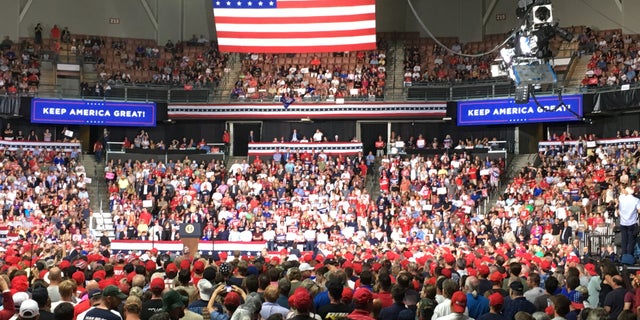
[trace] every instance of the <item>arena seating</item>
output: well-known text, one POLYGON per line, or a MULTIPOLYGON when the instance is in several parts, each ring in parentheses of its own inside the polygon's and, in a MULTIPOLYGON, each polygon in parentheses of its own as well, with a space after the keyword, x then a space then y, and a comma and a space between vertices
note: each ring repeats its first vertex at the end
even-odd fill
POLYGON ((92 35, 73 34, 70 42, 61 44, 58 53, 63 56, 75 56, 80 57, 86 61, 95 63, 99 81, 111 84, 150 84, 180 86, 190 86, 194 88, 215 86, 220 79, 226 64, 226 58, 218 52, 214 42, 207 41, 201 42, 179 42, 169 48, 165 45, 157 44, 155 40, 96 36, 92 35))
MULTIPOLYGON (((490 66, 499 55, 499 51, 483 57, 470 58, 454 56, 438 45, 430 38, 420 38, 416 34, 405 39, 404 58, 404 66, 405 70, 404 77, 406 86, 415 83, 454 82, 458 83, 465 82, 483 81, 491 78, 490 66)), ((441 43, 455 51, 470 54, 476 54, 490 51, 505 41, 509 34, 487 35, 483 41, 473 42, 462 44, 457 37, 448 37, 438 38, 441 43)), ((550 48, 556 59, 570 58, 577 49, 577 41, 568 42, 556 37, 550 41, 550 48)), ((563 63, 555 66, 555 72, 567 72, 568 63, 563 63)), ((570 27, 565 29, 573 34, 579 34, 585 27, 570 27)))
POLYGON ((584 88, 593 88, 617 86, 627 84, 634 84, 638 82, 638 74, 637 51, 640 35, 623 34, 621 29, 601 30, 597 31, 585 28, 580 36, 579 42, 581 54, 591 55, 591 58, 587 65, 587 70, 581 84, 584 88))
POLYGON ((0 43, 0 94, 19 95, 32 95, 37 93, 40 82, 40 47, 27 40, 23 40, 15 43, 7 37, 0 43))
POLYGON ((296 53, 281 55, 254 53, 244 56, 242 60, 242 72, 231 95, 231 99, 248 100, 279 100, 282 96, 287 95, 298 101, 324 101, 328 99, 342 98, 375 101, 383 98, 386 79, 386 42, 382 38, 378 42, 378 50, 371 51, 344 52, 311 54, 303 53, 296 53))

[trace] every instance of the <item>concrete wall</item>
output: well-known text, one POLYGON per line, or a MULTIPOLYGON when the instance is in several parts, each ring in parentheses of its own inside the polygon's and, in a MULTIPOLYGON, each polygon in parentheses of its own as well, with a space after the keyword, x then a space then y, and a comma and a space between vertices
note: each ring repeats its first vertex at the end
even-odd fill
MULTIPOLYGON (((62 27, 68 26, 72 33, 93 34, 140 38, 157 39, 162 43, 169 39, 188 39, 194 34, 211 38, 215 36, 211 0, 146 0, 159 23, 157 33, 139 0, 33 0, 22 21, 18 18, 20 10, 28 1, 24 0, 10 0, 3 4, 3 9, 0 13, 0 34, 16 39, 20 36, 32 38, 34 25, 40 21, 45 27, 45 37, 49 36, 49 30, 55 23, 62 27), (120 24, 109 24, 109 18, 120 18, 120 24)), ((459 36, 463 42, 480 40, 483 34, 482 21, 483 15, 493 0, 411 0, 425 24, 438 36, 459 36)), ((627 33, 640 33, 640 20, 636 17, 640 9, 640 1, 624 1, 624 10, 620 11, 613 0, 554 0, 554 15, 562 26, 581 25, 590 25, 598 29, 618 28, 618 25, 610 20, 629 27, 627 33), (590 6, 584 5, 584 1, 590 6)), ((378 18, 377 27, 379 31, 417 31, 426 36, 408 7, 406 0, 376 0, 378 18)), ((499 0, 484 29, 484 34, 504 33, 521 23, 515 19, 516 0, 499 0), (506 20, 496 21, 496 14, 505 14, 506 20)))
MULTIPOLYGON (((457 36, 463 41, 474 41, 482 38, 482 29, 478 27, 481 25, 482 17, 482 1, 475 0, 471 1, 465 0, 449 0, 445 2, 438 0, 412 0, 413 6, 419 14, 420 19, 433 34, 444 37, 457 36)), ((401 3, 405 3, 406 8, 405 13, 405 31, 419 31, 422 37, 427 37, 427 33, 421 28, 415 16, 408 5, 406 5, 406 0, 397 0, 401 3)), ((379 15, 387 11, 378 11, 379 15)))

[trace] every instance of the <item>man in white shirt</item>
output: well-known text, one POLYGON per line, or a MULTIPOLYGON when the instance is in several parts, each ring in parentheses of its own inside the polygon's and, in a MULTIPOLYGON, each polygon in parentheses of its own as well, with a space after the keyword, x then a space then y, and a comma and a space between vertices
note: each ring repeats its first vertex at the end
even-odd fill
POLYGON ((267 225, 267 230, 263 232, 263 240, 266 241, 268 250, 270 251, 274 251, 276 250, 275 241, 275 236, 276 234, 274 230, 273 231, 271 225, 267 225))
POLYGON ((629 254, 633 255, 636 241, 638 218, 638 209, 640 209, 640 200, 633 195, 634 190, 630 187, 623 189, 618 201, 618 214, 620 221, 620 227, 622 235, 621 243, 622 249, 622 255, 629 254))
POLYGON ((527 287, 532 289, 530 289, 523 294, 525 298, 532 303, 535 303, 536 298, 545 294, 547 292, 539 286, 541 281, 540 277, 538 273, 531 273, 527 279, 527 287))
POLYGON ((464 297, 464 306, 462 306, 464 314, 468 314, 468 311, 466 311, 466 295, 458 290, 458 285, 455 280, 450 279, 446 279, 443 284, 443 294, 444 300, 435 307, 433 317, 432 315, 432 320, 444 319, 443 317, 447 316, 452 314, 452 297, 455 293, 460 292, 464 297))
POLYGON ((313 136, 313 142, 322 142, 323 140, 323 133, 319 130, 321 129, 317 129, 313 136))
MULTIPOLYGON (((449 314, 431 319, 442 320, 472 320, 474 319, 466 315, 467 297, 462 291, 457 291, 452 295, 451 300, 445 300, 450 301, 449 306, 450 311, 449 314)), ((436 314, 434 313, 433 317, 436 317, 436 314)), ((436 308, 440 306, 439 304, 436 308)))
POLYGON ((314 229, 308 229, 304 231, 305 245, 305 251, 313 251, 316 245, 316 230, 314 229))

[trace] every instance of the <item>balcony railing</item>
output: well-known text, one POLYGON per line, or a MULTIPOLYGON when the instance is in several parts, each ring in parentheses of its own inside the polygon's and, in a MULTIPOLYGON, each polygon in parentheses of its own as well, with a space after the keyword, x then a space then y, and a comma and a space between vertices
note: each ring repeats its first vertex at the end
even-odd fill
POLYGON ((203 103, 210 102, 209 100, 210 89, 200 89, 186 90, 182 88, 174 88, 158 86, 114 86, 102 96, 93 96, 95 95, 84 96, 81 98, 103 98, 108 100, 141 101, 149 101, 175 103, 203 103))

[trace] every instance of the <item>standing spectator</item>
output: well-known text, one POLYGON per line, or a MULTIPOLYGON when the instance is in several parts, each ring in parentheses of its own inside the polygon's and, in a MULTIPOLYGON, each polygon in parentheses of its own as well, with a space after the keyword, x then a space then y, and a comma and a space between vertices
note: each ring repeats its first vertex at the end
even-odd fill
POLYGON ((178 292, 172 289, 171 289, 164 293, 162 298, 164 309, 169 315, 170 320, 179 320, 185 316, 185 310, 187 306, 189 299, 178 292))
POLYGON ((249 143, 257 142, 255 140, 254 132, 252 129, 249 133, 248 140, 249 143))
POLYGON ((28 299, 23 302, 20 307, 19 313, 17 318, 21 320, 37 320, 39 317, 39 308, 37 302, 31 299, 28 299))
POLYGON ((390 306, 381 310, 379 315, 379 319, 392 320, 396 320, 401 311, 407 309, 404 303, 405 288, 402 287, 396 284, 392 287, 391 293, 394 303, 390 306))
POLYGON ((330 304, 325 305, 319 308, 318 308, 317 312, 320 317, 324 319, 328 317, 345 317, 354 310, 350 305, 344 304, 342 301, 342 295, 344 287, 340 281, 334 280, 329 280, 326 284, 330 300, 330 304))
POLYGON ((43 136, 43 141, 46 142, 51 142, 52 140, 52 133, 51 133, 49 128, 47 128, 44 133, 43 136))
POLYGON ((152 295, 150 299, 143 302, 141 308, 141 314, 140 316, 142 320, 147 320, 154 314, 162 310, 162 304, 163 306, 162 297, 162 293, 165 288, 165 280, 161 277, 156 277, 151 280, 150 285, 148 290, 152 295))
MULTIPOLYGON (((100 304, 102 297, 102 292, 99 288, 98 283, 94 280, 92 280, 87 283, 87 290, 88 292, 84 300, 78 304, 74 308, 74 314, 76 320, 83 320, 85 315, 88 310, 100 304)), ((43 313, 41 309, 41 319, 43 313)))
POLYGON ((61 32, 57 25, 54 25, 51 30, 50 32, 51 36, 51 39, 55 40, 59 40, 61 35, 61 32))
POLYGON ((595 265, 591 263, 587 263, 584 267, 589 276, 589 280, 587 285, 588 293, 588 299, 589 304, 593 307, 597 307, 599 303, 599 293, 601 289, 601 284, 602 280, 596 269, 595 265))
POLYGON ((228 131, 229 130, 224 130, 222 137, 222 141, 224 145, 225 150, 223 151, 227 152, 229 151, 230 141, 230 135, 228 131))
MULTIPOLYGON (((451 314, 451 304, 452 306, 451 299, 452 295, 459 289, 458 285, 455 280, 450 279, 446 279, 442 284, 442 294, 443 300, 435 307, 434 312, 432 319, 434 320, 447 315, 451 314)), ((435 300, 438 300, 437 296, 435 300)), ((466 300, 465 305, 466 307, 466 300)))
POLYGON ((519 281, 513 281, 509 286, 510 290, 510 297, 506 299, 505 306, 504 315, 506 319, 513 319, 516 313, 523 311, 531 314, 537 311, 536 307, 532 303, 525 299, 523 295, 524 289, 523 284, 519 281))
POLYGON ((6 140, 10 141, 14 140, 15 136, 13 129, 10 123, 7 123, 5 128, 3 131, 3 136, 4 140, 6 140))
POLYGON ((61 269, 57 267, 54 267, 49 270, 49 285, 47 288, 48 293, 51 303, 57 302, 61 300, 61 296, 59 290, 59 285, 62 280, 62 273, 61 269))
POLYGON ((68 302, 63 302, 54 309, 54 320, 74 320, 74 308, 72 304, 68 302))
POLYGON ((33 289, 32 295, 32 299, 38 303, 40 318, 39 316, 39 320, 54 320, 54 316, 52 312, 50 312, 48 299, 48 294, 46 288, 42 287, 38 287, 33 289))
POLYGON ((123 309, 125 316, 124 315, 124 320, 140 320, 140 315, 142 304, 141 299, 136 296, 129 296, 126 300, 123 309))
POLYGON ((70 43, 71 41, 71 35, 69 29, 68 31, 68 27, 64 27, 64 28, 61 33, 61 41, 64 43, 70 43))
POLYGON ((385 153, 385 150, 386 144, 381 135, 380 136, 379 134, 378 139, 375 143, 376 153, 376 157, 383 157, 385 153))
POLYGON ((35 44, 41 45, 42 43, 42 34, 43 28, 41 24, 42 23, 37 23, 37 24, 34 29, 35 39, 35 44))
POLYGON ((355 320, 373 320, 375 319, 371 316, 371 312, 373 304, 373 296, 370 290, 366 288, 360 287, 355 290, 352 300, 353 305, 354 309, 347 317, 348 319, 355 320))
MULTIPOLYGON (((565 296, 561 294, 559 294, 550 298, 551 302, 553 305, 554 319, 565 319, 565 316, 569 313, 570 309, 570 305, 571 303, 569 299, 565 296)), ((616 317, 609 319, 617 319, 617 314, 616 317)))
POLYGON ((28 135, 27 137, 27 141, 31 142, 35 142, 39 141, 39 139, 35 132, 36 131, 32 129, 28 135))
POLYGON ((489 296, 489 304, 490 308, 489 313, 486 313, 480 316, 477 320, 507 320, 502 314, 502 310, 504 303, 504 298, 499 292, 495 292, 489 296))
POLYGON ((127 295, 121 292, 119 288, 113 285, 107 285, 103 291, 103 298, 100 304, 94 308, 89 310, 86 314, 85 319, 93 319, 116 320, 122 320, 121 316, 116 312, 114 312, 119 306, 123 300, 127 299, 127 295))
POLYGON ((102 158, 103 150, 103 145, 101 141, 100 140, 96 140, 93 147, 93 150, 95 157, 97 163, 100 163, 102 158))
POLYGON ((286 318, 287 314, 289 313, 289 309, 285 308, 281 306, 276 302, 278 298, 279 294, 277 286, 272 285, 268 285, 264 292, 265 301, 262 305, 260 313, 263 319, 267 319, 274 314, 282 314, 282 316, 286 318))
POLYGON ((16 311, 11 292, 5 278, 0 276, 0 291, 2 291, 3 304, 3 308, 0 312, 0 320, 7 320, 11 318, 15 315, 16 311))
POLYGON ((468 276, 465 282, 465 289, 467 292, 467 305, 469 312, 469 316, 476 319, 481 315, 487 313, 489 310, 489 300, 485 297, 478 294, 478 290, 479 282, 478 278, 474 276, 468 276))
POLYGON ((606 276, 605 281, 614 289, 606 295, 604 302, 604 309, 608 312, 610 320, 616 320, 621 311, 624 309, 624 304, 625 296, 628 290, 624 286, 624 281, 620 275, 613 276, 606 276))
POLYGON ((527 279, 527 285, 530 289, 524 293, 525 298, 529 301, 535 304, 535 302, 536 298, 542 295, 544 295, 545 291, 544 289, 540 287, 540 281, 541 281, 540 277, 538 273, 531 273, 527 279))
MULTIPOLYGON (((188 306, 188 309, 195 313, 202 315, 205 308, 206 308, 209 301, 210 300, 214 290, 214 288, 210 281, 204 279, 200 279, 197 283, 198 293, 200 299, 193 302, 188 306)), ((194 263, 194 270, 196 270, 196 265, 198 265, 198 268, 202 267, 202 272, 204 269, 204 265, 201 260, 194 263)))
POLYGON ((464 314, 466 309, 467 301, 467 296, 461 291, 457 291, 452 295, 450 304, 452 313, 438 318, 435 320, 472 320, 474 319, 464 314))
POLYGON ((621 234, 622 234, 621 239, 622 255, 628 254, 633 255, 636 242, 636 238, 638 218, 638 210, 640 207, 640 200, 633 195, 633 188, 627 187, 621 191, 622 193, 619 197, 618 204, 621 234))
POLYGON ((58 288, 61 297, 60 301, 54 302, 51 303, 51 310, 55 310, 57 306, 63 303, 70 303, 74 306, 76 304, 75 299, 75 295, 77 287, 76 283, 72 280, 66 280, 61 282, 58 288))
POLYGON ((322 142, 323 140, 323 133, 319 130, 321 129, 317 129, 315 133, 313 135, 313 142, 322 142))

